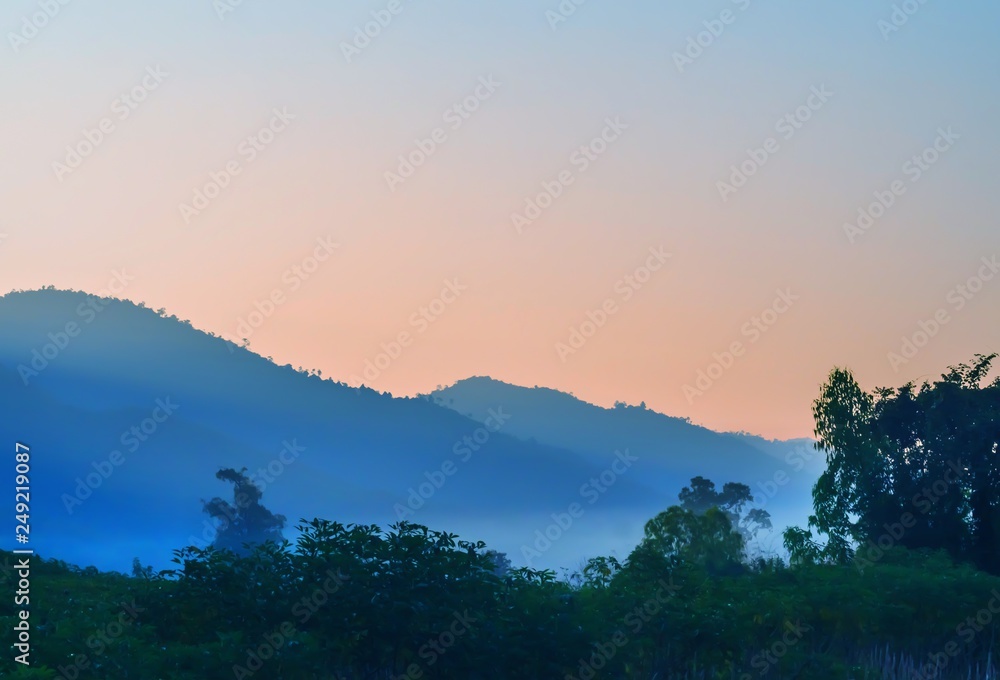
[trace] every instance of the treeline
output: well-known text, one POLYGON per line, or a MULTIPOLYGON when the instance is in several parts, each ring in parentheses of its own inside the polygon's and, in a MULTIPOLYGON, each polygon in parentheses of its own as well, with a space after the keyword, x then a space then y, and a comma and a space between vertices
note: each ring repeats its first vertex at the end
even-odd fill
MULTIPOLYGON (((46 562, 33 573, 33 670, 17 669, 10 653, 0 663, 2 677, 20 678, 209 680, 227 678, 313 679, 642 678, 813 678, 817 679, 989 677, 983 672, 998 641, 994 618, 1000 610, 1000 578, 954 563, 943 554, 919 554, 896 547, 868 566, 819 564, 788 567, 779 560, 732 561, 726 556, 739 534, 730 534, 722 547, 710 535, 726 517, 707 512, 702 535, 665 547, 660 521, 627 559, 595 558, 569 580, 556 580, 551 572, 503 568, 501 556, 448 534, 405 523, 383 531, 373 526, 349 526, 318 520, 304 524, 297 545, 267 543, 242 556, 227 550, 189 548, 176 553, 177 569, 150 576, 140 569, 131 577, 46 562)), ((5 650, 10 649, 15 613, 8 597, 0 605, 5 650)))
MULTIPOLYGON (((237 536, 279 535, 285 519, 264 509, 242 473, 220 470, 220 479, 234 484, 234 505, 213 498, 205 512, 230 520, 219 546, 176 550, 174 568, 156 574, 136 563, 132 577, 45 560, 32 571, 33 668, 18 668, 11 653, 0 660, 2 678, 215 680, 225 678, 376 680, 570 679, 747 680, 754 678, 817 680, 997 678, 995 660, 1000 638, 1000 520, 996 487, 1000 436, 1000 380, 985 382, 994 356, 978 356, 976 362, 952 368, 935 383, 863 392, 848 371, 835 370, 815 403, 818 445, 827 454, 828 468, 814 489, 815 512, 808 526, 784 532, 789 558, 751 556, 746 547, 756 531, 770 527, 768 513, 753 508, 748 486, 729 482, 720 489, 699 476, 679 494, 679 502, 646 523, 644 538, 626 560, 597 557, 566 578, 527 568, 513 569, 503 555, 450 534, 403 522, 387 528, 314 520, 300 523, 295 545, 283 540, 236 547, 237 536)), ((12 649, 16 613, 12 597, 0 599, 0 635, 4 649, 12 649)), ((0 570, 12 592, 11 570, 0 570)), ((8 566, 14 555, 0 553, 8 566)))
POLYGON ((869 562, 893 547, 944 551, 957 561, 967 562, 993 574, 1000 574, 1000 377, 986 382, 997 354, 977 355, 974 362, 951 367, 937 382, 863 391, 849 370, 834 369, 814 405, 818 447, 826 452, 827 467, 813 490, 815 514, 810 518, 808 529, 790 529, 784 537, 795 561, 869 562))

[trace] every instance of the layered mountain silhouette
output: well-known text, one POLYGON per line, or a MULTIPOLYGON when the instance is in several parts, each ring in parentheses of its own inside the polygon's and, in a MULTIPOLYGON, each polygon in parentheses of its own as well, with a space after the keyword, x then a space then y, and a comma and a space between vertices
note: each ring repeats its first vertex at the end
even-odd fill
MULTIPOLYGON (((507 431, 523 438, 533 438, 542 443, 568 448, 599 460, 607 451, 627 447, 649 458, 651 467, 661 470, 648 483, 661 487, 678 475, 690 475, 693 463, 703 476, 719 480, 735 477, 748 484, 763 471, 761 464, 768 462, 760 454, 782 461, 791 453, 802 456, 806 468, 821 470, 820 456, 811 452, 812 440, 805 439, 774 441, 743 433, 719 433, 691 423, 689 419, 668 416, 648 409, 643 405, 631 406, 619 401, 614 408, 599 407, 554 389, 520 387, 487 377, 475 377, 460 381, 449 387, 437 390, 430 395, 435 402, 480 421, 486 417, 491 404, 504 403, 522 415, 511 421, 507 431)), ((669 493, 672 486, 662 489, 669 493)))
POLYGON ((431 393, 432 400, 477 420, 484 420, 491 403, 504 403, 521 415, 511 420, 507 431, 519 437, 544 444, 572 450, 596 464, 606 458, 609 451, 628 449, 639 458, 637 482, 674 502, 678 490, 698 474, 715 481, 719 487, 728 480, 750 485, 759 506, 771 512, 778 528, 794 523, 803 523, 811 508, 811 488, 825 467, 823 454, 815 450, 811 439, 770 440, 744 433, 719 433, 691 423, 688 419, 668 416, 648 409, 644 405, 634 406, 619 402, 612 408, 602 408, 560 391, 541 387, 528 388, 509 384, 487 377, 473 377, 431 393))
MULTIPOLYGON (((672 503, 689 477, 700 474, 721 482, 767 483, 783 468, 791 478, 767 498, 771 512, 802 522, 809 508, 808 489, 819 473, 816 463, 797 472, 786 456, 808 446, 719 433, 638 407, 602 409, 556 391, 521 388, 478 377, 425 397, 398 398, 284 367, 175 318, 128 301, 95 298, 80 292, 47 290, 10 293, 0 299, 0 444, 12 452, 16 441, 31 446, 31 547, 48 556, 107 569, 127 570, 133 557, 165 567, 175 547, 209 543, 214 536, 200 502, 230 491, 213 476, 221 467, 246 468, 264 489, 264 505, 294 520, 318 516, 343 522, 388 524, 403 519, 458 533, 509 553, 516 565, 576 567, 584 557, 615 552, 622 556, 637 542, 645 520, 672 503), (527 562, 523 546, 530 546, 574 502, 586 511, 527 562)), ((13 480, 13 458, 6 473, 13 480)))

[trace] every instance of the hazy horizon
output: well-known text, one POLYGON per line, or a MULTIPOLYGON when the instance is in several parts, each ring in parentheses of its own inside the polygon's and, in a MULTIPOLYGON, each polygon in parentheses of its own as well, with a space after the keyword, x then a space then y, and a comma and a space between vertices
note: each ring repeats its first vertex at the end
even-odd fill
POLYGON ((404 397, 480 374, 518 385, 552 387, 604 407, 621 399, 722 431, 743 430, 778 439, 812 436, 812 403, 830 368, 849 366, 867 388, 918 380, 997 348, 996 226, 997 50, 989 49, 1000 6, 846 1, 830 8, 727 0, 688 8, 637 2, 627 13, 611 3, 514 2, 493 6, 384 0, 329 7, 313 1, 281 7, 248 0, 109 7, 86 4, 16 0, 2 12, 6 129, 0 163, 0 291, 53 285, 99 293, 125 272, 120 296, 188 319, 199 328, 249 343, 253 352, 354 382, 406 333, 406 345, 368 385, 404 397), (262 322, 247 335, 239 326, 256 313, 262 322))

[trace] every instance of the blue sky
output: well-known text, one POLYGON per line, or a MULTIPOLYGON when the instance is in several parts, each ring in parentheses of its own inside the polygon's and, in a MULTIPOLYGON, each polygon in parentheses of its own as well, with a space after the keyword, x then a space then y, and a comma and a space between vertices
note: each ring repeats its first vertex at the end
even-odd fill
POLYGON ((989 283, 914 358, 894 367, 889 356, 945 303, 948 291, 978 274, 981 259, 1000 252, 997 232, 998 6, 986 2, 686 3, 586 1, 553 28, 545 12, 559 11, 559 2, 400 2, 401 11, 348 63, 341 46, 390 2, 278 3, 246 0, 221 16, 211 0, 151 4, 68 2, 16 52, 10 38, 46 4, 16 0, 0 12, 3 132, 0 143, 0 264, 6 289, 47 285, 99 290, 117 267, 135 272, 126 297, 163 307, 207 330, 228 334, 318 238, 332 235, 343 244, 343 257, 323 269, 253 335, 255 351, 345 379, 359 370, 451 276, 468 281, 470 291, 375 386, 408 395, 471 375, 488 374, 512 382, 553 386, 606 406, 621 398, 717 427, 786 436, 808 434, 816 387, 834 364, 854 367, 866 385, 895 383, 937 372, 999 343, 995 312, 1000 286, 989 283), (672 263, 568 362, 553 351, 652 246, 674 252, 672 263), (618 117, 630 127, 524 234, 513 231, 510 216, 566 167, 572 152, 599 135, 607 117, 618 117), (803 299, 702 396, 691 402, 683 391, 774 297, 776 290, 792 287, 803 299), (237 154, 238 144, 268 122, 276 106, 298 117, 191 225, 177 211, 237 154), (502 84, 395 192, 386 187, 385 175, 488 75, 502 84), (140 84, 146 69, 158 65, 169 75, 70 175, 58 178, 52 167, 105 116, 117 97, 140 84), (727 201, 718 185, 820 86, 834 93, 727 201), (896 179, 908 190, 868 231, 851 242, 843 227, 896 179), (914 183, 903 166, 950 127, 959 139, 914 183), (730 22, 681 73, 674 57, 725 11, 730 22), (916 9, 896 31, 884 32, 896 5, 916 9))

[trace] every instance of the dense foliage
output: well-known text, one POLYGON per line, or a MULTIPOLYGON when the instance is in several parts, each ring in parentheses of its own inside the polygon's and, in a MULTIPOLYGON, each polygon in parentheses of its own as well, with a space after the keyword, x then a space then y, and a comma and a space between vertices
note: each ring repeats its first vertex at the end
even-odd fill
MULTIPOLYGON (((304 524, 297 545, 267 543, 242 556, 227 550, 187 548, 176 553, 177 568, 148 578, 140 567, 133 576, 82 570, 52 560, 38 565, 34 574, 35 669, 16 671, 9 655, 0 662, 3 677, 207 680, 229 678, 313 679, 642 678, 967 678, 969 669, 984 668, 998 637, 992 618, 1000 611, 1000 579, 951 562, 945 554, 919 554, 895 548, 868 569, 833 565, 785 566, 779 559, 747 561, 738 554, 740 536, 717 509, 700 516, 676 506, 648 524, 646 538, 625 562, 597 557, 569 579, 555 580, 552 573, 521 569, 504 571, 482 546, 405 522, 384 532, 373 526, 349 526, 318 520, 304 524), (942 674, 913 675, 913 668, 940 661, 942 674)), ((15 614, 6 600, 0 604, 0 626, 9 646, 15 614)))
MULTIPOLYGON (((32 573, 33 668, 18 667, 7 653, 0 661, 0 676, 24 680, 52 678, 116 680, 315 679, 633 679, 748 680, 752 678, 857 679, 996 678, 1000 577, 997 572, 995 495, 998 383, 981 386, 992 357, 979 357, 977 364, 955 368, 935 384, 863 393, 847 371, 834 371, 816 404, 818 445, 826 450, 830 468, 815 488, 816 512, 811 526, 828 536, 822 545, 804 528, 785 532, 792 561, 747 555, 747 540, 769 517, 753 510, 747 486, 695 478, 673 505, 646 523, 644 538, 625 561, 599 556, 562 580, 549 571, 514 569, 501 553, 406 521, 387 528, 315 520, 299 523, 299 539, 229 549, 234 536, 260 525, 279 533, 283 519, 263 509, 243 473, 227 470, 219 478, 235 485, 234 505, 215 498, 205 509, 230 516, 232 531, 211 548, 176 550, 173 569, 156 573, 136 562, 132 577, 37 560, 32 573), (938 496, 925 513, 912 511, 925 487, 938 496), (958 469, 943 488, 933 482, 954 467, 958 469), (918 522, 902 519, 905 511, 920 515, 918 522)), ((13 644, 16 610, 8 597, 0 602, 0 635, 6 648, 13 644)), ((0 552, 0 580, 12 584, 14 555, 0 552)))
MULTIPOLYGON (((850 371, 833 370, 814 406, 818 444, 826 452, 827 468, 813 491, 815 512, 810 525, 827 536, 826 557, 835 561, 849 559, 852 546, 857 546, 857 562, 868 563, 892 546, 943 550, 957 560, 969 562, 994 574, 1000 574, 1000 380, 985 382, 996 355, 977 355, 974 362, 953 367, 936 382, 863 392, 850 371)), ((806 531, 793 530, 787 537, 794 556, 809 560, 818 556, 806 531)))
POLYGON ((248 544, 261 544, 271 541, 280 541, 283 537, 282 531, 286 523, 286 517, 273 513, 261 504, 262 492, 260 488, 246 473, 246 467, 238 471, 231 468, 223 468, 216 473, 216 478, 233 485, 233 502, 217 497, 203 503, 203 510, 214 520, 216 536, 213 545, 218 548, 228 549, 241 554, 245 552, 244 546, 248 544))

